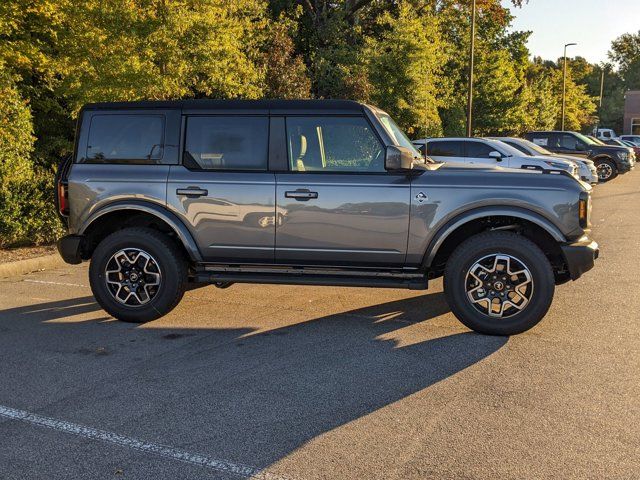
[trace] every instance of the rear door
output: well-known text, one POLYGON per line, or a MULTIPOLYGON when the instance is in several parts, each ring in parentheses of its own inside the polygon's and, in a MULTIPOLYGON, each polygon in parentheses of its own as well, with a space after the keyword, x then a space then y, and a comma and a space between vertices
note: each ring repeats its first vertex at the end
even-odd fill
POLYGON ((364 116, 319 115, 315 116, 290 116, 286 118, 286 146, 288 153, 289 172, 277 173, 276 201, 279 219, 276 229, 276 261, 283 264, 306 265, 392 266, 404 265, 407 247, 410 201, 410 180, 408 176, 387 173, 384 168, 385 149, 377 134, 364 116))
POLYGON ((272 263, 274 258, 275 222, 275 175, 268 170, 269 115, 184 115, 182 164, 171 167, 167 189, 167 204, 181 218, 191 231, 205 261, 213 262, 272 263))

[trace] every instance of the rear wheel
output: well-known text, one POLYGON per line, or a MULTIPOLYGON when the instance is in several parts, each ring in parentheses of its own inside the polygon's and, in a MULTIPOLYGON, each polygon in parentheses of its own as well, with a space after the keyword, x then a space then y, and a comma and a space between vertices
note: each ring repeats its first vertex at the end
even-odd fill
POLYGON ((555 286, 554 274, 549 261, 537 245, 522 236, 508 232, 487 232, 473 236, 458 246, 447 262, 444 279, 445 295, 452 311, 461 322, 471 329, 480 333, 495 335, 510 335, 523 332, 533 327, 544 317, 552 302, 555 286))
POLYGON ((615 178, 618 174, 617 168, 614 162, 610 160, 596 160, 596 167, 598 175, 599 182, 606 182, 615 178))
POLYGON ((90 285, 96 300, 105 311, 119 320, 140 323, 156 319, 171 311, 181 300, 187 285, 187 268, 186 261, 175 243, 165 234, 149 228, 126 228, 113 233, 101 241, 93 253, 89 271, 90 285))

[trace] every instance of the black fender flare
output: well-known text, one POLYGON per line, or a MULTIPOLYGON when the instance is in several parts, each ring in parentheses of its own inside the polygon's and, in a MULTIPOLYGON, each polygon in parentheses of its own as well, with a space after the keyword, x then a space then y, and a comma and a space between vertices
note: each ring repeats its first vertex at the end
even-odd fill
POLYGON ((430 267, 439 249, 451 233, 461 226, 471 221, 486 217, 495 216, 508 216, 522 219, 533 223, 544 229, 548 233, 559 243, 565 243, 567 239, 560 229, 552 222, 548 219, 540 214, 522 207, 502 206, 486 206, 469 210, 461 213, 448 221, 438 229, 437 233, 433 236, 428 246, 423 258, 422 266, 426 269, 430 267))
POLYGON ((202 262, 203 258, 191 233, 182 221, 173 213, 161 205, 150 202, 137 200, 124 200, 110 203, 100 208, 91 214, 78 230, 78 234, 83 235, 86 231, 93 223, 104 215, 118 211, 129 210, 147 213, 156 217, 166 223, 171 228, 182 243, 192 261, 197 262, 202 262))

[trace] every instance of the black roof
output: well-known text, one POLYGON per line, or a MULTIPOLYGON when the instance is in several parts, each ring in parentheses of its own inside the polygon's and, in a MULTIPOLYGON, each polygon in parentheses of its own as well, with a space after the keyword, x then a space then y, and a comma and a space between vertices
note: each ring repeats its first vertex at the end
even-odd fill
POLYGON ((188 99, 188 100, 154 101, 112 102, 91 103, 84 105, 83 110, 137 109, 172 109, 195 110, 203 109, 208 110, 237 110, 270 111, 274 110, 283 111, 334 111, 358 113, 363 112, 363 104, 349 100, 227 100, 200 99, 188 99))

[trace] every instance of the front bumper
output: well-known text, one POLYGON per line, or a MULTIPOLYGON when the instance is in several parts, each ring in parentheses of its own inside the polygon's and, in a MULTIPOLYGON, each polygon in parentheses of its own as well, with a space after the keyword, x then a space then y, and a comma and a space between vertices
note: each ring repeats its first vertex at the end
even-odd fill
POLYGON ((85 237, 82 235, 68 235, 59 239, 57 243, 57 248, 59 253, 65 262, 71 264, 78 264, 82 262, 82 250, 84 245, 85 237))
POLYGON ((562 252, 570 275, 571 280, 576 280, 584 273, 593 268, 596 260, 599 255, 599 249, 598 244, 587 237, 584 237, 575 242, 561 245, 562 252))

